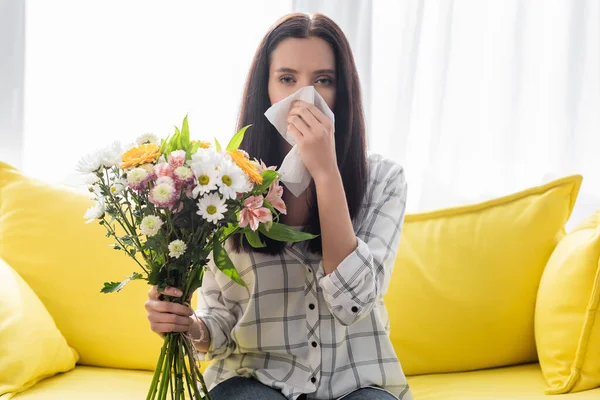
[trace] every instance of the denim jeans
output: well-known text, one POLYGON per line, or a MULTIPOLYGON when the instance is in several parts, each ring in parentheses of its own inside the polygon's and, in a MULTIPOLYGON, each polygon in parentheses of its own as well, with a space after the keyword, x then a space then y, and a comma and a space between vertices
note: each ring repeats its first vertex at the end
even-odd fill
MULTIPOLYGON (((280 391, 265 385, 253 378, 238 377, 234 377, 222 382, 212 389, 209 393, 211 400, 284 400, 287 398, 282 395, 280 391)), ((343 400, 393 400, 397 398, 382 390, 371 388, 363 388, 354 392, 343 398, 343 400)), ((299 400, 305 399, 304 394, 299 400)))

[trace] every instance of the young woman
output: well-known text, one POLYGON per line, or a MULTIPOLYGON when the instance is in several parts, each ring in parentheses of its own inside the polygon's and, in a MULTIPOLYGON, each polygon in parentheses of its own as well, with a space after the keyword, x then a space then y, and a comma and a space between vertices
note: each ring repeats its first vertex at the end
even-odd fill
MULTIPOLYGON (((412 396, 389 337, 389 321, 383 300, 393 268, 405 211, 406 187, 403 168, 377 155, 366 156, 365 131, 358 76, 347 39, 335 22, 322 15, 291 14, 283 18, 272 27, 260 44, 249 72, 241 109, 239 127, 252 124, 241 147, 267 165, 280 165, 290 147, 263 114, 271 105, 306 86, 314 86, 335 115, 335 126, 316 106, 303 102, 295 102, 289 112, 288 127, 298 145, 302 159, 313 178, 311 186, 297 198, 287 192, 283 196, 288 208, 283 223, 320 235, 317 239, 299 244, 280 243, 266 239, 267 248, 252 249, 237 239, 228 243, 231 258, 247 286, 236 285, 211 263, 205 273, 197 311, 177 304, 161 301, 155 287, 150 292, 146 306, 152 330, 158 333, 190 331, 203 360, 215 360, 204 373, 212 399, 343 399, 411 400, 412 396)), ((164 295, 179 296, 175 288, 167 288, 164 295)))

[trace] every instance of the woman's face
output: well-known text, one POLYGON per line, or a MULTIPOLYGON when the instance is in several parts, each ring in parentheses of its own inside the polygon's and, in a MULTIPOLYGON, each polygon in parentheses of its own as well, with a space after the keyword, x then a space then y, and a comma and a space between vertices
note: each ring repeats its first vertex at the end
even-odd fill
POLYGON ((330 109, 334 109, 336 88, 336 69, 334 53, 330 45, 322 39, 313 37, 303 39, 288 38, 280 42, 271 55, 268 89, 271 105, 281 100, 306 86, 313 86, 326 102, 330 109))

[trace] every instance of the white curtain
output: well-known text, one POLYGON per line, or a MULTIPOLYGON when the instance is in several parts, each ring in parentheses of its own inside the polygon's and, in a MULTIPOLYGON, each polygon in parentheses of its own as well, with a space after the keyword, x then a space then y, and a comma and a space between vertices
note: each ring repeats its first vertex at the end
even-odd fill
POLYGON ((234 132, 244 84, 250 63, 260 40, 273 23, 291 10, 291 2, 278 0, 238 1, 212 1, 180 0, 176 1, 124 0, 84 1, 78 0, 28 0, 26 10, 26 50, 24 172, 51 182, 76 182, 75 167, 81 155, 116 140, 132 141, 142 133, 149 132, 162 136, 172 133, 174 124, 179 125, 188 112, 192 134, 201 139, 226 141, 234 132))
POLYGON ((405 166, 410 187, 409 211, 422 210, 467 203, 510 193, 566 174, 581 173, 584 177, 584 184, 573 219, 577 221, 600 205, 600 2, 596 0, 457 0, 439 1, 407 0, 400 2, 373 2, 373 32, 370 129, 371 149, 398 160, 405 166))
POLYGON ((410 187, 408 210, 412 212, 472 202, 513 192, 570 173, 583 173, 584 182, 574 219, 579 219, 600 205, 600 1, 594 0, 388 0, 279 0, 210 2, 111 0, 100 2, 69 0, 31 0, 27 2, 24 170, 45 180, 64 181, 81 154, 113 139, 130 140, 148 130, 164 136, 189 112, 192 132, 200 137, 226 139, 233 131, 247 69, 259 40, 273 22, 290 11, 323 12, 339 23, 351 42, 362 83, 367 120, 370 150, 391 157, 405 166, 410 187), (52 157, 52 168, 48 168, 48 157, 52 157))
POLYGON ((24 76, 24 24, 25 8, 23 0, 0 0, 0 161, 7 162, 20 168, 22 160, 22 147, 24 76))

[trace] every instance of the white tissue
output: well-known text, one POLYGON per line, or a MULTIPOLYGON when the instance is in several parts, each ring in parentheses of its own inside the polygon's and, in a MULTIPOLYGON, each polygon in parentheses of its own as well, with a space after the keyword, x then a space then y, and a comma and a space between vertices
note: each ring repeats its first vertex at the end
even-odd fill
POLYGON ((309 172, 306 168, 300 156, 298 148, 292 136, 287 130, 287 118, 293 101, 300 100, 313 104, 329 118, 334 125, 334 115, 324 100, 313 86, 306 86, 282 100, 272 105, 264 114, 288 143, 293 146, 284 159, 278 171, 281 175, 280 181, 286 186, 289 191, 297 197, 306 190, 309 185, 312 178, 309 172))

